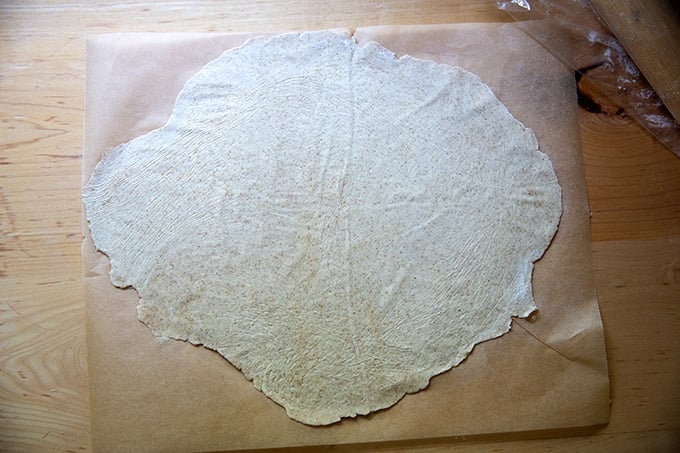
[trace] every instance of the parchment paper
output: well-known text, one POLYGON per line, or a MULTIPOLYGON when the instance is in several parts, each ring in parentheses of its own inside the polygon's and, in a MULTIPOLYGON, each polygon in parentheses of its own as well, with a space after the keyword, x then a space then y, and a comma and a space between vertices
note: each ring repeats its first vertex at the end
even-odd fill
MULTIPOLYGON (((563 191, 564 212, 558 232, 546 255, 535 265, 534 296, 539 310, 530 320, 514 320, 511 332, 498 339, 478 345, 463 364, 433 379, 426 390, 407 396, 392 408, 325 427, 310 427, 291 420, 280 407, 256 390, 241 373, 215 352, 183 342, 157 340, 136 317, 137 292, 114 288, 109 281, 107 257, 95 251, 84 222, 83 262, 87 318, 93 440, 95 451, 194 451, 367 442, 580 427, 608 422, 609 390, 602 326, 595 295, 589 237, 589 215, 580 152, 573 74, 513 24, 458 24, 454 25, 359 28, 354 34, 360 44, 374 39, 395 52, 461 66, 478 74, 517 118, 536 133, 542 150, 550 155, 563 191)), ((86 181, 105 150, 164 124, 183 83, 204 64, 254 35, 182 34, 110 34, 88 40, 86 110, 83 185, 86 181)))

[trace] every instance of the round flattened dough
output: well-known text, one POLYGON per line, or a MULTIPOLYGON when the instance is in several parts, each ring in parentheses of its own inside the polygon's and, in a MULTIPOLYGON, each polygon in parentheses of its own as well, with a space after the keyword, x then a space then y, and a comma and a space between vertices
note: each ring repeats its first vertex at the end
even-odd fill
POLYGON ((289 417, 314 426, 392 406, 405 394, 426 387, 430 378, 462 362, 475 344, 508 332, 512 316, 526 316, 535 309, 531 291, 532 263, 541 256, 555 234, 561 211, 561 192, 548 157, 539 151, 534 134, 517 121, 476 76, 462 69, 395 55, 374 42, 359 48, 350 36, 328 32, 280 35, 269 40, 253 40, 209 63, 186 84, 167 125, 109 151, 97 167, 84 193, 85 208, 96 247, 110 257, 112 283, 136 288, 141 298, 137 315, 157 336, 190 341, 214 349, 243 371, 259 390, 286 408, 289 417))

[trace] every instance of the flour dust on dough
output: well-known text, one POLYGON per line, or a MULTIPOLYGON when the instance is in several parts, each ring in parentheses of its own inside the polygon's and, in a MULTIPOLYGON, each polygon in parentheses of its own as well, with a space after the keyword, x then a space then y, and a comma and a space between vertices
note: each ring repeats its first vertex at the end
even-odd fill
POLYGON ((103 156, 84 191, 84 204, 95 246, 109 257, 113 285, 134 287, 139 294, 138 316, 156 336, 188 341, 218 351, 270 398, 284 407, 291 418, 310 425, 328 424, 393 405, 406 394, 426 388, 430 378, 459 364, 478 343, 507 333, 512 317, 525 317, 535 309, 531 289, 532 263, 541 257, 555 233, 561 212, 561 191, 548 157, 539 151, 535 135, 516 120, 476 76, 462 69, 394 54, 374 42, 360 48, 349 35, 330 32, 311 32, 250 41, 209 63, 188 82, 180 94, 169 122, 163 127, 117 147, 103 156))

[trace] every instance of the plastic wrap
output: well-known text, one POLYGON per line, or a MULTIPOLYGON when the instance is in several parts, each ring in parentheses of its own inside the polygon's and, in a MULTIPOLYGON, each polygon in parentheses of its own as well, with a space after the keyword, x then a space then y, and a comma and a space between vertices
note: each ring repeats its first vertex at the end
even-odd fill
POLYGON ((556 44, 555 39, 556 33, 536 33, 531 29, 524 27, 528 34, 564 63, 573 68, 577 84, 579 106, 591 112, 632 118, 680 157, 680 125, 676 121, 611 31, 606 27, 588 0, 512 0, 497 2, 497 6, 519 22, 543 19, 551 20, 555 31, 559 30, 567 33, 573 41, 574 55, 565 55, 561 52, 564 47, 556 44))

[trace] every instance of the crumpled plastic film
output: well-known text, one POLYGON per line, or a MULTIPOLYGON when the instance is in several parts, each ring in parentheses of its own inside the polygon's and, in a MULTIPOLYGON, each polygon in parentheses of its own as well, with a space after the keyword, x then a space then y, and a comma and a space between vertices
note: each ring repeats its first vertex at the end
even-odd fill
POLYGON ((506 12, 517 22, 545 19, 550 20, 554 31, 559 30, 568 34, 573 42, 573 56, 564 54, 563 48, 554 42, 555 33, 537 33, 528 28, 523 28, 528 34, 564 63, 573 68, 577 84, 579 105, 590 112, 629 117, 636 121, 679 157, 680 155, 680 126, 668 110, 614 35, 603 22, 588 0, 511 0, 497 2, 498 8, 506 12))

